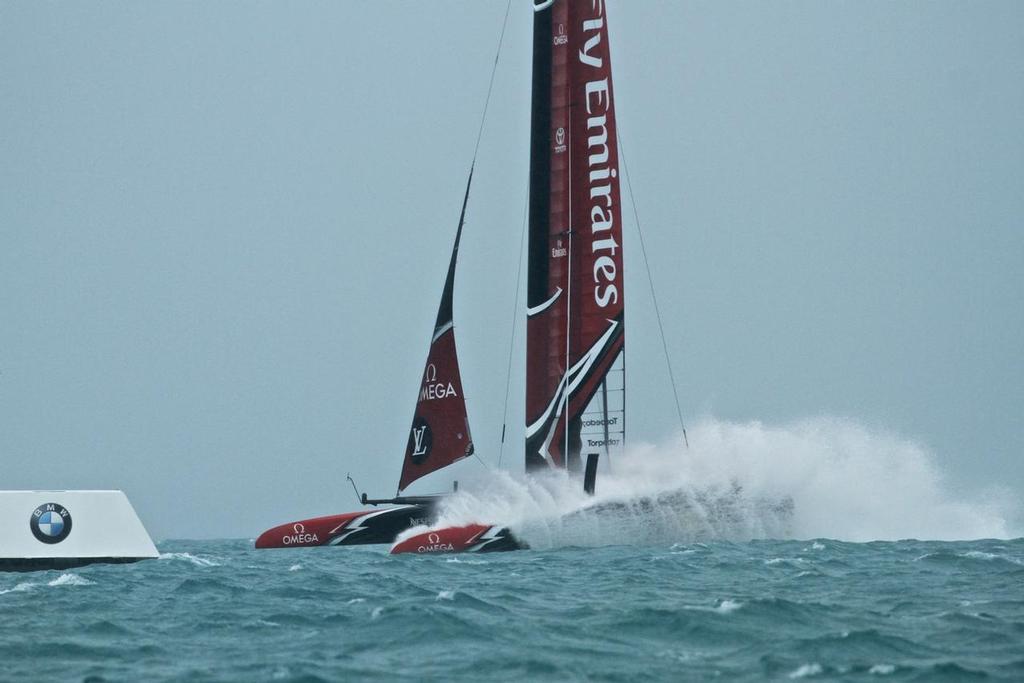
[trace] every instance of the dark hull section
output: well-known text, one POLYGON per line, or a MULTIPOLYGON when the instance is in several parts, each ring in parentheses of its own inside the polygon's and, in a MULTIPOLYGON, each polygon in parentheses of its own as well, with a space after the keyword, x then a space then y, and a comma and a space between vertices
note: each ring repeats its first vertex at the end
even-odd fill
POLYGON ((374 544, 390 544, 402 532, 413 526, 428 524, 435 519, 436 503, 415 503, 308 519, 277 526, 262 533, 255 542, 256 549, 374 544))
POLYGON ((123 564, 132 563, 151 558, 103 557, 64 557, 60 558, 0 558, 0 571, 19 572, 54 570, 62 570, 81 567, 96 564, 123 564))

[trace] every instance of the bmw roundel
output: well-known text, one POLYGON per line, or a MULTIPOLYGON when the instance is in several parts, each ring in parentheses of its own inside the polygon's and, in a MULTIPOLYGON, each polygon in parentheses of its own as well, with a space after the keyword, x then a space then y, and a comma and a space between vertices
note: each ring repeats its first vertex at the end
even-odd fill
POLYGON ((46 503, 36 508, 32 513, 30 519, 30 529, 37 540, 47 544, 56 544, 67 538, 72 528, 72 518, 69 511, 58 503, 46 503))

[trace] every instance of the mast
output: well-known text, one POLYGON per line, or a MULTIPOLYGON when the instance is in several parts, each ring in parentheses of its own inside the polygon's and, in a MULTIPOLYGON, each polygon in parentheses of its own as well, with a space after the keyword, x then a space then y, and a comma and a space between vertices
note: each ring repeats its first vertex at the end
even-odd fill
POLYGON ((453 322, 453 295, 456 264, 473 172, 471 167, 467 184, 456 235, 415 409, 398 488, 400 492, 415 480, 473 454, 474 449, 469 427, 456 350, 453 322))
POLYGON ((623 443, 624 403, 624 303, 621 218, 618 177, 618 160, 607 24, 603 0, 534 0, 533 89, 531 112, 531 136, 527 324, 526 415, 526 466, 528 470, 552 466, 576 468, 582 450, 618 449, 623 443), (602 383, 607 383, 600 402, 594 397, 602 383))

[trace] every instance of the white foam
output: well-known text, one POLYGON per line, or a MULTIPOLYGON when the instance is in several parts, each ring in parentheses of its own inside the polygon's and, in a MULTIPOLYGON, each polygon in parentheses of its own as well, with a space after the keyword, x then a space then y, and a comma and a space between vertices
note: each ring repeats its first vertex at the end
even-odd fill
MULTIPOLYGON (((972 500, 952 493, 934 454, 918 443, 841 418, 818 417, 776 427, 759 422, 735 423, 706 417, 690 429, 690 449, 683 448, 681 438, 662 445, 636 444, 614 461, 613 472, 599 475, 596 496, 588 497, 577 479, 562 472, 525 478, 499 471, 476 481, 466 481, 459 493, 445 500, 438 526, 490 523, 504 524, 534 548, 586 545, 670 543, 713 539, 744 540, 754 538, 833 538, 854 541, 920 539, 1006 538, 1013 536, 1006 522, 1018 504, 996 491, 972 500), (620 514, 606 514, 609 504, 626 502, 620 514), (783 502, 793 503, 787 514, 783 502)), ((825 546, 815 541, 810 548, 821 551, 825 546)))
POLYGON ((714 609, 714 611, 720 614, 730 614, 742 608, 744 603, 728 599, 724 599, 714 609))
POLYGON ((968 551, 960 555, 962 557, 975 559, 992 560, 998 559, 1000 556, 996 554, 980 551, 968 551))
POLYGON ((1024 564, 1020 559, 998 554, 984 552, 982 551, 968 551, 960 555, 962 557, 974 559, 979 559, 989 561, 998 560, 1002 560, 1014 563, 1019 565, 1024 564))
POLYGON ((78 575, 70 573, 66 573, 51 581, 46 585, 51 586, 84 586, 93 585, 96 583, 78 575))
POLYGON ((793 536, 835 538, 857 541, 896 540, 901 538, 956 539, 1010 537, 1006 521, 1012 503, 1001 504, 998 493, 979 500, 966 500, 952 493, 934 454, 916 442, 845 419, 820 417, 774 427, 759 422, 733 423, 708 418, 700 421, 692 432, 690 453, 683 466, 696 481, 738 477, 747 489, 757 493, 792 496, 794 503, 793 536))
POLYGON ((798 679, 817 675, 822 673, 823 669, 821 665, 816 663, 807 663, 809 664, 804 664, 789 674, 789 679, 798 679))
POLYGON ((889 664, 877 664, 872 666, 869 670, 869 674, 878 675, 887 675, 895 672, 896 666, 889 664))
POLYGON ((442 600, 446 600, 450 601, 453 600, 456 592, 455 590, 444 590, 439 592, 436 598, 438 601, 442 600))
POLYGON ((452 557, 445 559, 446 563, 460 564, 475 565, 481 565, 488 564, 487 560, 473 559, 460 559, 456 557, 452 557))
POLYGON ((298 571, 302 569, 302 565, 300 564, 295 564, 290 566, 288 571, 293 572, 298 571))
POLYGON ((365 598, 352 598, 345 603, 348 604, 356 604, 365 602, 365 598))
POLYGON ((9 593, 26 592, 31 590, 39 584, 31 582, 23 582, 16 585, 10 589, 0 590, 0 595, 9 593))
POLYGON ((375 620, 379 618, 383 611, 383 607, 378 606, 373 609, 371 613, 371 620, 375 620))
POLYGON ((210 559, 192 555, 186 552, 180 552, 176 553, 160 553, 159 560, 168 560, 185 561, 189 562, 195 566, 204 567, 216 567, 221 565, 217 562, 210 559))

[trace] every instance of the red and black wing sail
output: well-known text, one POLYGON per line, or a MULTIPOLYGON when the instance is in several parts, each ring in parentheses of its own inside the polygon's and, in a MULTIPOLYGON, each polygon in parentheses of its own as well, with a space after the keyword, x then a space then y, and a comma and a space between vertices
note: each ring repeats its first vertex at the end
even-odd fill
POLYGON ((622 445, 624 430, 624 306, 622 236, 616 132, 607 21, 603 0, 535 0, 533 62, 528 269, 526 429, 526 468, 573 465, 582 450, 594 451, 622 445))
POLYGON ((457 256, 462 233, 472 176, 472 168, 469 176, 450 262, 420 387, 398 487, 400 491, 416 480, 474 453, 458 363, 453 324, 453 293, 457 256))

